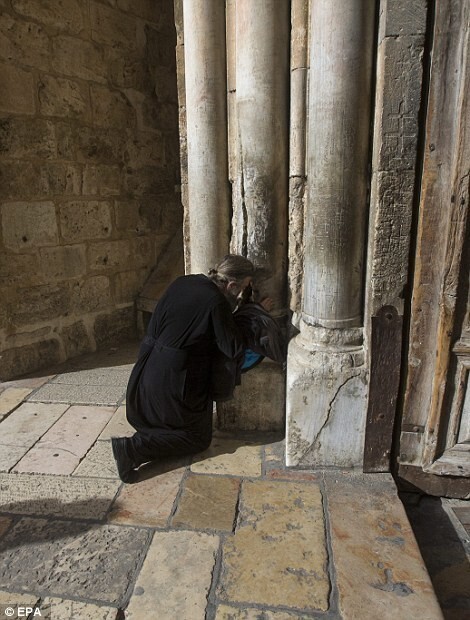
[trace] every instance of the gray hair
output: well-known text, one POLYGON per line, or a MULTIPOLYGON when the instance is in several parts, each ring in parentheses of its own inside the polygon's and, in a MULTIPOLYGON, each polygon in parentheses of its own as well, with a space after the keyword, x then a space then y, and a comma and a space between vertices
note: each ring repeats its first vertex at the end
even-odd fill
POLYGON ((209 278, 219 285, 233 281, 239 284, 247 277, 253 277, 255 271, 252 262, 240 255, 233 254, 225 255, 215 268, 209 270, 208 275, 209 278))

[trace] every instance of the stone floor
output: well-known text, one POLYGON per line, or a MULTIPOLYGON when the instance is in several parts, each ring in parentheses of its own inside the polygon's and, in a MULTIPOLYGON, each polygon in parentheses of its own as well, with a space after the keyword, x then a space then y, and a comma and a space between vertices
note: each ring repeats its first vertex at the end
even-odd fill
POLYGON ((340 471, 303 471, 284 468, 282 437, 266 434, 215 434, 211 448, 196 457, 146 466, 141 471, 139 484, 123 485, 117 476, 110 444, 111 436, 132 433, 125 419, 125 386, 136 352, 135 343, 74 361, 36 377, 0 384, 0 620, 8 606, 16 610, 37 606, 30 614, 56 619, 118 620, 125 617, 134 620, 288 620, 314 618, 359 620, 468 618, 465 596, 457 593, 448 608, 463 615, 443 615, 408 519, 391 477, 340 471))

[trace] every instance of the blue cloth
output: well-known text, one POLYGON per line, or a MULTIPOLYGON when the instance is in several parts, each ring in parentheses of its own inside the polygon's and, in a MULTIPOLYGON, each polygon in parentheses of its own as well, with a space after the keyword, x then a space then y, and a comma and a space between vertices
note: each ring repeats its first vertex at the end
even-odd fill
POLYGON ((241 368, 241 372, 245 372, 249 370, 255 366, 263 360, 265 356, 259 355, 261 354, 256 353, 250 349, 245 349, 244 359, 241 368))

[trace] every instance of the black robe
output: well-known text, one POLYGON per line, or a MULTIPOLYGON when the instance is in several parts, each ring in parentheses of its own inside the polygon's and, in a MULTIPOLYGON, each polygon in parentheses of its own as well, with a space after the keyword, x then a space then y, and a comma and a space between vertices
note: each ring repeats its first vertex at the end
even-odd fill
POLYGON ((180 277, 171 284, 159 301, 153 314, 128 383, 126 402, 126 413, 128 421, 137 431, 130 441, 129 455, 138 464, 161 457, 199 452, 207 448, 212 438, 212 406, 213 398, 211 383, 213 362, 219 352, 231 360, 241 360, 243 353, 243 339, 234 321, 229 303, 215 283, 203 275, 189 275, 180 277))

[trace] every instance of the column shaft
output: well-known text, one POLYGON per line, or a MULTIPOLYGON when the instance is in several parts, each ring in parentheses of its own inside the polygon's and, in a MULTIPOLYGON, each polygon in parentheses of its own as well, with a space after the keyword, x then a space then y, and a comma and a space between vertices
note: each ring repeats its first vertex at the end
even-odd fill
POLYGON ((230 235, 230 214, 231 210, 228 177, 227 150, 226 54, 225 31, 225 3, 218 0, 183 0, 187 130, 188 176, 188 204, 190 269, 192 273, 205 272, 222 256, 228 252, 230 235))
POLYGON ((354 327, 362 324, 364 242, 366 226, 370 128, 372 48, 374 35, 375 3, 368 0, 348 0, 344 2, 333 2, 329 0, 316 0, 311 4, 310 33, 310 77, 307 169, 308 183, 308 207, 305 228, 305 273, 303 310, 304 320, 310 324, 328 327, 354 327))

